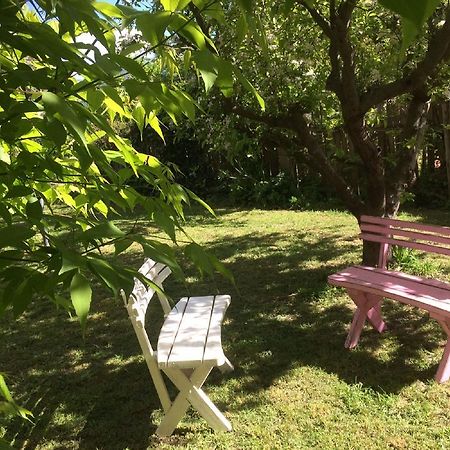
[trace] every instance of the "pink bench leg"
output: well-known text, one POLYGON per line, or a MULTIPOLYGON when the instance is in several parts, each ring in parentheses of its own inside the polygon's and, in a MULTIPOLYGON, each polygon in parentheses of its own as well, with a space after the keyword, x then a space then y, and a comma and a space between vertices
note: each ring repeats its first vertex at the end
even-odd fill
POLYGON ((382 297, 375 296, 371 294, 366 294, 367 297, 372 298, 377 302, 368 312, 367 315, 369 321, 374 328, 376 330, 381 333, 386 329, 386 325, 382 318, 381 309, 382 297))
POLYGON ((446 333, 448 337, 447 343, 445 347, 444 353, 439 365, 437 372, 435 376, 435 380, 440 383, 443 383, 450 379, 450 321, 440 317, 433 315, 432 317, 439 321, 443 329, 446 333))
POLYGON ((357 345, 367 317, 373 326, 380 332, 384 331, 385 324, 381 317, 381 303, 382 297, 364 293, 360 291, 347 289, 348 294, 353 300, 357 307, 356 311, 355 311, 348 335, 345 342, 345 347, 352 349, 357 345))

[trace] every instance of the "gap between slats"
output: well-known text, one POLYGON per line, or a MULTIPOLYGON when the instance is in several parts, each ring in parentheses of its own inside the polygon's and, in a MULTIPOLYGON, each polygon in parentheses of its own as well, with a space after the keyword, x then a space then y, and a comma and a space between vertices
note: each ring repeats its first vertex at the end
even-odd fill
POLYGON ((450 246, 450 238, 442 236, 426 233, 401 229, 400 228, 384 227, 380 225, 374 225, 362 223, 361 226, 361 232, 372 232, 377 235, 390 237, 399 236, 417 240, 424 241, 433 242, 443 244, 450 246))
POLYGON ((448 227, 432 225, 423 224, 401 220, 377 217, 373 216, 369 216, 363 215, 361 218, 361 223, 369 223, 383 225, 388 225, 401 228, 407 228, 431 232, 440 235, 450 236, 450 228, 448 227))
POLYGON ((360 238, 364 240, 369 241, 381 243, 387 243, 391 245, 396 245, 404 247, 407 247, 428 252, 432 252, 446 255, 450 255, 450 248, 447 248, 438 246, 434 246, 430 244, 426 244, 414 242, 392 238, 388 238, 381 236, 373 235, 365 233, 361 233, 360 238))

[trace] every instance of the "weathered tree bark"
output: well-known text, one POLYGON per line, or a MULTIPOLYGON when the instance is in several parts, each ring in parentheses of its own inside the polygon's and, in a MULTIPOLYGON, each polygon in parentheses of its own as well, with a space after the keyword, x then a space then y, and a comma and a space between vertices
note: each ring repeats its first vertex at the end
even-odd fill
POLYGON ((445 160, 447 177, 448 195, 448 199, 450 202, 450 127, 450 104, 448 101, 442 103, 442 120, 444 141, 445 155, 445 160))

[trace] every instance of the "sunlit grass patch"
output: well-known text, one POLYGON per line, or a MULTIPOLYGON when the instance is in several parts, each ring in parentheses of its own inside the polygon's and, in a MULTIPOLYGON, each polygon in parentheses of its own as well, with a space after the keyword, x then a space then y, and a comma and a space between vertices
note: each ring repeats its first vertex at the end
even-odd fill
MULTIPOLYGON (((35 412, 35 425, 24 424, 16 420, 9 424, 8 439, 14 439, 19 448, 57 449, 143 449, 147 448, 232 449, 373 449, 450 449, 450 386, 437 384, 432 380, 446 342, 440 327, 423 312, 388 300, 383 307, 389 330, 380 335, 368 326, 364 329, 359 347, 352 351, 345 350, 343 345, 354 307, 344 290, 327 285, 327 275, 361 259, 361 251, 356 220, 348 214, 333 211, 308 212, 219 209, 217 219, 197 214, 189 217, 185 225, 188 234, 214 252, 234 273, 236 288, 226 279, 205 280, 182 258, 187 276, 185 282, 170 278, 165 287, 174 300, 186 294, 231 293, 232 302, 223 325, 223 346, 236 371, 224 375, 214 370, 204 389, 234 425, 232 433, 215 433, 191 410, 172 437, 160 439, 153 435, 162 417, 159 402, 123 304, 98 286, 85 338, 81 334, 78 322, 46 303, 39 303, 16 322, 2 322, 0 364, 7 367, 15 397, 35 412)), ((138 267, 143 259, 139 246, 131 246, 123 256, 125 263, 138 267)), ((152 315, 146 324, 151 336, 155 338, 161 321, 152 315)), ((139 219, 138 224, 150 234, 158 232, 139 219)), ((432 222, 439 223, 439 216, 432 216, 432 222)), ((156 302, 152 314, 158 311, 156 302)))

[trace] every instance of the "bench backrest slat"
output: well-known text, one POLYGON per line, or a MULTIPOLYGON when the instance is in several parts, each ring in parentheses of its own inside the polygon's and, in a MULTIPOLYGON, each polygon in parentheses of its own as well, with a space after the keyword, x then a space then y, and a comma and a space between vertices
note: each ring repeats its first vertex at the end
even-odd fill
POLYGON ((403 240, 389 238, 363 233, 359 235, 362 239, 374 242, 385 243, 392 245, 396 245, 404 247, 407 247, 428 252, 429 251, 436 253, 450 256, 450 249, 436 246, 432 246, 425 244, 403 240))
POLYGON ((396 219, 368 216, 362 216, 360 223, 361 232, 360 237, 366 241, 377 242, 381 244, 380 248, 379 261, 378 266, 382 268, 386 267, 389 246, 394 245, 410 248, 426 252, 430 252, 450 256, 450 228, 432 225, 420 224, 396 219))
POLYGON ((412 222, 396 219, 385 218, 372 216, 363 215, 361 218, 361 223, 365 223, 380 224, 385 226, 389 226, 403 228, 408 228, 436 233, 436 234, 448 236, 450 237, 450 228, 448 227, 433 225, 424 224, 412 222))
MULTIPOLYGON (((145 356, 148 351, 152 357, 154 352, 145 329, 145 319, 148 307, 152 298, 156 292, 165 316, 170 312, 170 305, 164 294, 159 290, 149 285, 145 284, 137 278, 135 278, 132 293, 126 301, 126 307, 141 346, 145 356)), ((160 289, 162 289, 162 285, 166 278, 170 275, 171 271, 168 267, 161 263, 158 263, 148 258, 140 268, 139 272, 155 284, 160 289)))
POLYGON ((409 230, 397 228, 385 227, 378 225, 372 225, 361 223, 361 231, 363 232, 376 233, 377 235, 390 237, 391 236, 398 236, 415 240, 431 242, 435 243, 444 244, 450 247, 450 237, 446 237, 432 234, 409 230))

